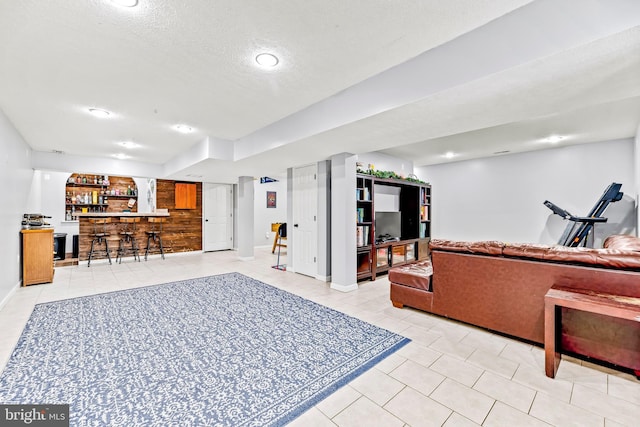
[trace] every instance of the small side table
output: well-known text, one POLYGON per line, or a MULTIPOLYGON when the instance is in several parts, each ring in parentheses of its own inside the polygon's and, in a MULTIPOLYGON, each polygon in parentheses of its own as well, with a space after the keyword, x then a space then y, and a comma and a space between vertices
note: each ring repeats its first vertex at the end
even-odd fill
MULTIPOLYGON (((612 317, 640 322, 640 297, 621 296, 617 295, 602 293, 590 290, 567 288, 553 285, 545 295, 544 343, 545 351, 545 372, 548 377, 554 378, 561 360, 561 354, 559 350, 560 327, 561 323, 560 308, 564 307, 612 317)), ((636 376, 640 377, 640 371, 635 371, 636 376)))

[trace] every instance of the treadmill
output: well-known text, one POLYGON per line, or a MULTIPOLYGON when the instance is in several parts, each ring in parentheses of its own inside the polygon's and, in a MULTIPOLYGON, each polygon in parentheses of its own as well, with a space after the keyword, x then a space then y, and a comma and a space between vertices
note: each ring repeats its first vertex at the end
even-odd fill
POLYGON ((622 184, 614 182, 608 186, 600 198, 586 217, 577 217, 547 200, 543 203, 554 213, 570 221, 565 230, 558 244, 571 247, 586 246, 586 240, 596 223, 606 223, 608 219, 601 216, 609 204, 621 200, 624 194, 620 191, 622 184))

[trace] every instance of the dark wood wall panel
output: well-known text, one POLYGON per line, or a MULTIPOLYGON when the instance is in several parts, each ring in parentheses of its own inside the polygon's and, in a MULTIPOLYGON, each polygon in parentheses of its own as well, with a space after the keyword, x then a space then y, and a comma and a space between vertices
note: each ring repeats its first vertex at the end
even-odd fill
POLYGON ((176 181, 170 180, 157 180, 156 205, 158 209, 168 209, 170 217, 163 225, 163 242, 166 252, 182 252, 202 250, 202 183, 196 183, 196 205, 195 209, 176 209, 175 202, 175 187, 176 181))

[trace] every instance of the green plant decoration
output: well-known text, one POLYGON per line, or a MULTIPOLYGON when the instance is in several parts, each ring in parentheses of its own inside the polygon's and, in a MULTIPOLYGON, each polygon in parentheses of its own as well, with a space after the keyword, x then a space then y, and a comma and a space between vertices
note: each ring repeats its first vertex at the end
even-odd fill
POLYGON ((418 179, 416 175, 412 174, 406 177, 401 176, 392 171, 368 170, 363 170, 358 167, 357 172, 358 173, 373 176, 377 178, 388 179, 395 179, 415 183, 428 185, 428 183, 418 179))

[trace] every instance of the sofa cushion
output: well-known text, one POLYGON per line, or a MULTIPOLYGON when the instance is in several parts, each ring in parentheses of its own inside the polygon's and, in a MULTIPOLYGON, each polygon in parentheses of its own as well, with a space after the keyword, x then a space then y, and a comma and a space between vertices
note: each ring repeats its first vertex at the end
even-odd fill
POLYGON ((511 245, 505 245, 503 252, 503 256, 573 264, 583 264, 608 268, 612 268, 631 269, 635 270, 640 269, 640 253, 634 251, 622 249, 599 249, 579 247, 554 246, 550 247, 545 245, 531 244, 521 244, 511 245))
POLYGON ((599 249, 579 247, 553 246, 541 244, 513 243, 504 243, 496 241, 463 242, 438 239, 431 240, 429 249, 452 252, 510 257, 551 262, 593 266, 605 268, 614 268, 640 271, 640 237, 618 235, 607 238, 604 243, 605 248, 599 249))
POLYGON ((613 235, 608 237, 607 237, 603 243, 603 247, 608 249, 631 250, 632 251, 640 252, 640 237, 633 236, 629 235, 613 235))
POLYGON ((550 245, 536 244, 505 244, 503 251, 503 256, 526 258, 543 260, 550 249, 550 245))
POLYGON ((501 255, 505 243, 498 241, 482 241, 472 242, 456 241, 440 239, 432 239, 430 242, 430 249, 435 250, 439 250, 455 252, 462 252, 476 254, 497 255, 501 255))
POLYGON ((430 260, 425 260, 417 263, 403 265, 391 268, 389 271, 388 276, 389 281, 395 283, 415 288, 430 291, 430 279, 433 274, 433 268, 430 260))

